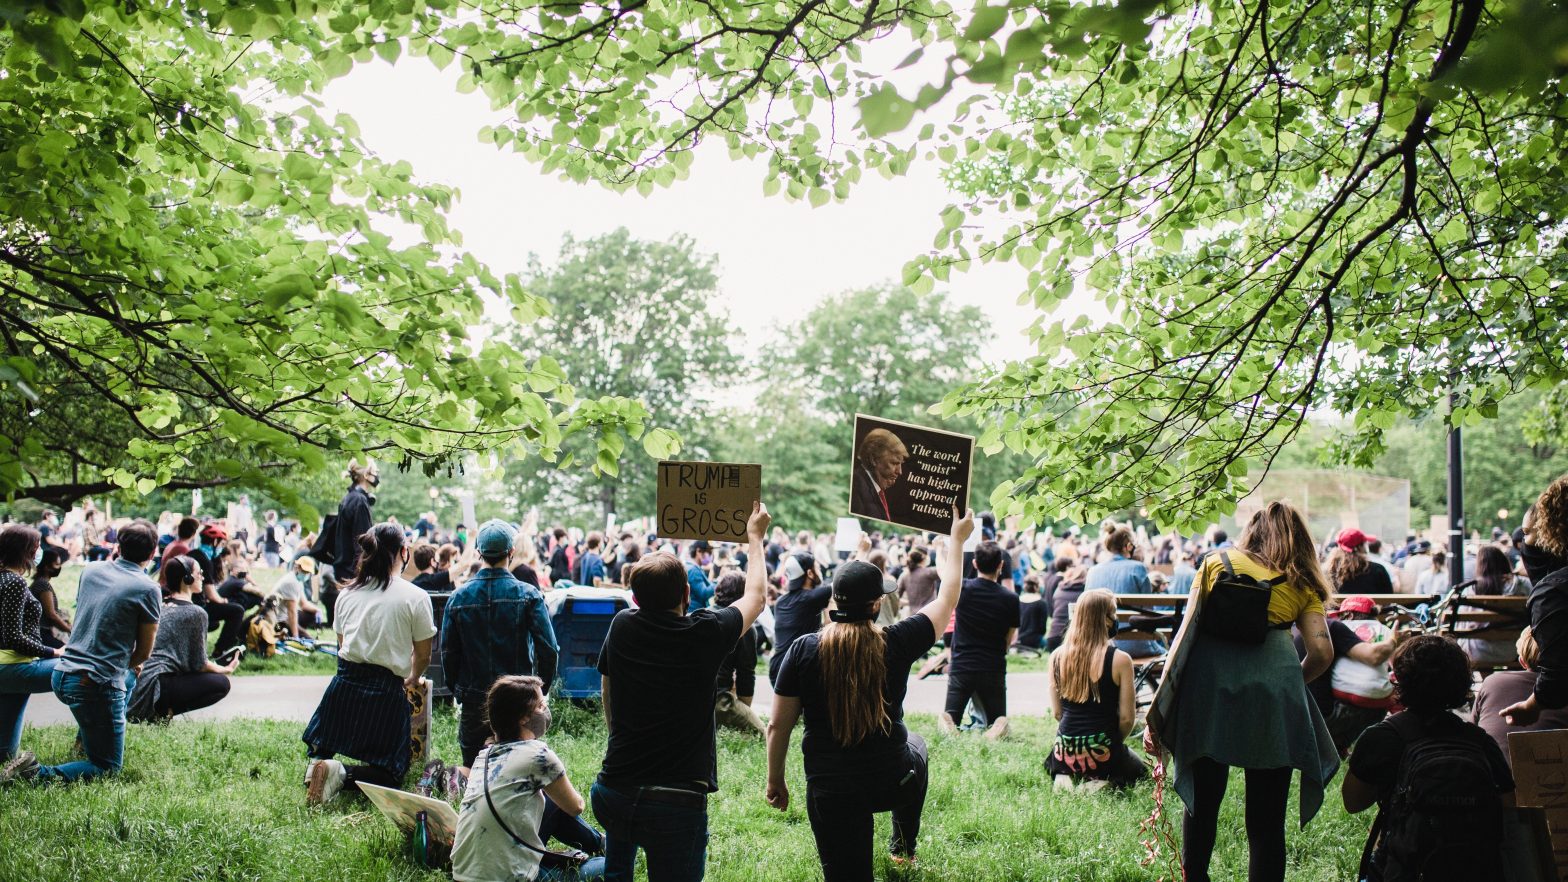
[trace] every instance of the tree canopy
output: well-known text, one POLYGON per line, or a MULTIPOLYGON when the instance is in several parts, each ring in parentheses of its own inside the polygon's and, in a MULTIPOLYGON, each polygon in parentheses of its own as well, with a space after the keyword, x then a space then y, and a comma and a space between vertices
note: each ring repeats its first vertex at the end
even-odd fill
MULTIPOLYGON (((1163 524, 1191 524, 1230 510, 1252 462, 1268 463, 1316 407, 1355 415, 1341 458, 1369 462, 1400 413, 1474 424, 1522 389, 1558 384, 1568 375, 1565 253, 1568 23, 1564 0, 1372 0, 1366 4, 1024 0, 957 11, 943 0, 673 0, 519 6, 494 0, 380 0, 227 6, 51 1, 6 5, 6 71, 0 102, 22 109, 0 121, 0 216, 10 370, 30 385, 63 372, 90 384, 136 423, 135 468, 110 470, 115 482, 170 481, 194 448, 223 434, 296 458, 313 450, 387 446, 424 458, 469 446, 516 443, 549 456, 573 427, 635 436, 647 414, 623 399, 576 411, 562 371, 465 338, 487 289, 530 319, 544 304, 460 253, 440 214, 451 193, 413 180, 407 167, 365 156, 349 121, 246 97, 263 82, 302 97, 361 62, 410 54, 462 67, 459 89, 480 89, 512 118, 478 135, 562 175, 645 192, 680 179, 705 138, 769 163, 765 188, 818 204, 847 196, 865 169, 896 176, 917 160, 940 162, 965 198, 941 214, 932 250, 907 264, 902 282, 918 293, 979 261, 1012 261, 1030 271, 1021 298, 1041 309, 1036 356, 995 370, 942 402, 941 414, 985 421, 987 451, 1015 450, 1032 464, 993 496, 999 508, 1041 521, 1143 505, 1163 524), (428 243, 400 249, 375 224, 388 215, 421 227, 428 243), (1102 319, 1051 314, 1076 294, 1098 299, 1102 319)), ((39 444, 18 430, 0 472, 14 489, 39 444)))

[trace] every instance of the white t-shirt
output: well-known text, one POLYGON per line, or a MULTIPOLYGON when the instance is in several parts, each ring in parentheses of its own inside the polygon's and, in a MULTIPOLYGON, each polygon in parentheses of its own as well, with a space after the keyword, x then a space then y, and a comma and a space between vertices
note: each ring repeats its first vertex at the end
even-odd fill
POLYGON ((490 797, 511 832, 537 847, 545 848, 537 833, 546 802, 542 791, 566 772, 560 760, 542 741, 532 740, 493 745, 483 750, 475 760, 462 800, 452 857, 453 876, 456 882, 507 882, 536 879, 541 854, 517 843, 499 826, 485 799, 485 781, 489 782, 490 797))
POLYGON ((273 592, 279 599, 299 601, 304 599, 303 587, 297 578, 292 574, 286 574, 274 585, 273 592))
POLYGON ((395 577, 385 589, 379 589, 369 585, 341 591, 335 605, 333 625, 340 638, 340 657, 352 662, 379 665, 406 679, 411 673, 413 642, 433 638, 437 631, 430 594, 403 579, 395 577))

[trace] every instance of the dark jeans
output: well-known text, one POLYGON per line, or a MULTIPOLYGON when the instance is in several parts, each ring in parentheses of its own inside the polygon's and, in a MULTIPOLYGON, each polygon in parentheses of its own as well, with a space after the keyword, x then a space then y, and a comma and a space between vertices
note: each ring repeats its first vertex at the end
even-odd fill
POLYGON ((645 851, 649 882, 700 882, 704 877, 708 827, 706 796, 695 793, 662 793, 656 788, 629 788, 623 792, 595 782, 590 793, 595 817, 603 825, 607 837, 605 882, 632 882, 637 849, 645 851))
POLYGON ((484 694, 471 694, 465 693, 456 697, 461 708, 458 735, 463 767, 471 768, 479 752, 483 751, 485 742, 492 734, 485 719, 483 711, 485 700, 484 694))
POLYGON ((825 882, 870 882, 873 877, 872 843, 875 813, 892 811, 892 831, 889 847, 891 853, 900 856, 914 856, 929 779, 928 754, 925 742, 917 735, 909 734, 909 766, 896 774, 807 779, 807 811, 823 869, 825 882))
POLYGON ((605 837, 577 816, 570 815, 560 809, 547 795, 539 828, 539 840, 548 844, 552 838, 571 848, 593 855, 603 854, 605 850, 605 837))
MULTIPOLYGON (((1245 769, 1245 830, 1249 848, 1248 882, 1282 882, 1286 874, 1285 818, 1293 770, 1289 767, 1274 769, 1245 769)), ((1218 816, 1228 782, 1230 767, 1208 759, 1197 759, 1187 773, 1193 775, 1195 805, 1188 807, 1183 816, 1182 863, 1186 882, 1210 882, 1209 866, 1216 840, 1218 816)))
POLYGON ((210 706, 225 698, 230 690, 230 678, 222 674, 206 672, 183 674, 161 674, 158 680, 159 697, 155 705, 155 712, 161 716, 174 716, 210 706))
POLYGON ((132 684, 121 681, 113 685, 102 684, 78 672, 65 673, 55 670, 52 676, 53 689, 60 701, 70 709, 79 727, 78 734, 87 759, 54 766, 40 767, 37 780, 72 782, 116 773, 122 767, 126 716, 126 700, 132 684))
POLYGON ((223 628, 213 651, 214 656, 221 656, 224 652, 243 643, 243 633, 242 624, 245 614, 244 608, 238 604, 226 601, 217 603, 209 602, 201 604, 209 619, 209 632, 223 628))
POLYGON ((974 703, 975 717, 983 724, 988 726, 999 718, 1007 715, 1007 693, 1005 672, 953 673, 950 667, 949 671, 945 707, 945 711, 955 724, 964 725, 963 714, 972 697, 974 703))

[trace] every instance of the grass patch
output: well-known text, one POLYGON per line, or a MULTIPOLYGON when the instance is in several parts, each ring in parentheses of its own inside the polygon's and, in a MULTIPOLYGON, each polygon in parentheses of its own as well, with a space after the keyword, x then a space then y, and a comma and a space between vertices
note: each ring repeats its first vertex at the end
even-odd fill
MULTIPOLYGON (((0 818, 0 878, 79 882, 134 880, 441 880, 445 876, 412 866, 390 824, 360 799, 343 799, 323 809, 307 809, 301 783, 305 766, 300 724, 249 720, 203 724, 184 720, 165 727, 129 726, 125 772, 112 781, 73 787, 16 787, 5 790, 0 818)), ((1157 870, 1139 868, 1138 822, 1150 812, 1152 793, 1148 784, 1127 794, 1081 795, 1053 790, 1040 765, 1053 728, 1045 719, 1019 718, 1012 739, 993 745, 971 735, 937 737, 930 716, 910 719, 931 744, 932 780, 919 847, 922 870, 905 878, 934 882, 968 882, 973 879, 1126 882, 1159 878, 1157 870)), ((719 736, 719 792, 710 804, 709 878, 723 882, 805 882, 822 878, 802 802, 805 793, 797 735, 789 764, 792 807, 782 816, 762 802, 766 763, 762 741, 726 731, 719 736)), ((1290 830, 1288 880, 1323 882, 1352 878, 1370 816, 1348 818, 1335 797, 1306 831, 1290 830)), ((598 713, 558 702, 550 741, 585 794, 603 758, 604 728, 598 713)), ((1240 774, 1221 818, 1222 841, 1213 869, 1214 878, 1246 878, 1240 774)), ((27 730, 22 741, 46 762, 66 759, 73 734, 66 726, 27 730)), ((457 756, 455 717, 443 708, 436 717, 435 752, 448 758, 457 756)), ((879 816, 876 841, 885 844, 889 821, 879 816)), ((879 856, 878 877, 889 878, 890 865, 879 856)))

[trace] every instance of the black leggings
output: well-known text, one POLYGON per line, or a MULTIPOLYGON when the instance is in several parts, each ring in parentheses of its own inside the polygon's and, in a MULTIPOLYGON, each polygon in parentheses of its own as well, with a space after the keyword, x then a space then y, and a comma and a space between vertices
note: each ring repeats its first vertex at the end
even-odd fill
MULTIPOLYGON (((1285 876, 1285 818, 1293 770, 1289 767, 1273 769, 1245 769, 1245 827, 1249 850, 1248 882, 1282 882, 1285 876)), ((1193 762, 1187 773, 1193 776, 1195 805, 1187 808, 1183 817, 1182 863, 1186 882, 1210 882, 1209 867, 1216 840, 1218 816, 1228 782, 1230 767, 1203 757, 1193 762)))
POLYGON ((909 767, 896 775, 856 777, 848 780, 808 780, 807 810, 823 869, 825 882, 871 882, 873 875, 872 842, 875 812, 892 811, 891 853, 901 856, 914 856, 929 779, 927 747, 923 739, 912 733, 908 737, 909 767))
POLYGON ((226 601, 215 603, 209 601, 201 606, 206 611, 209 621, 209 632, 223 628, 213 651, 214 655, 221 656, 229 650, 243 643, 242 623, 245 616, 245 608, 238 604, 226 601))
POLYGON ((159 716, 174 716, 210 706, 225 698, 230 690, 230 681, 227 675, 208 672, 182 674, 163 674, 158 677, 158 698, 155 704, 155 710, 159 716))

